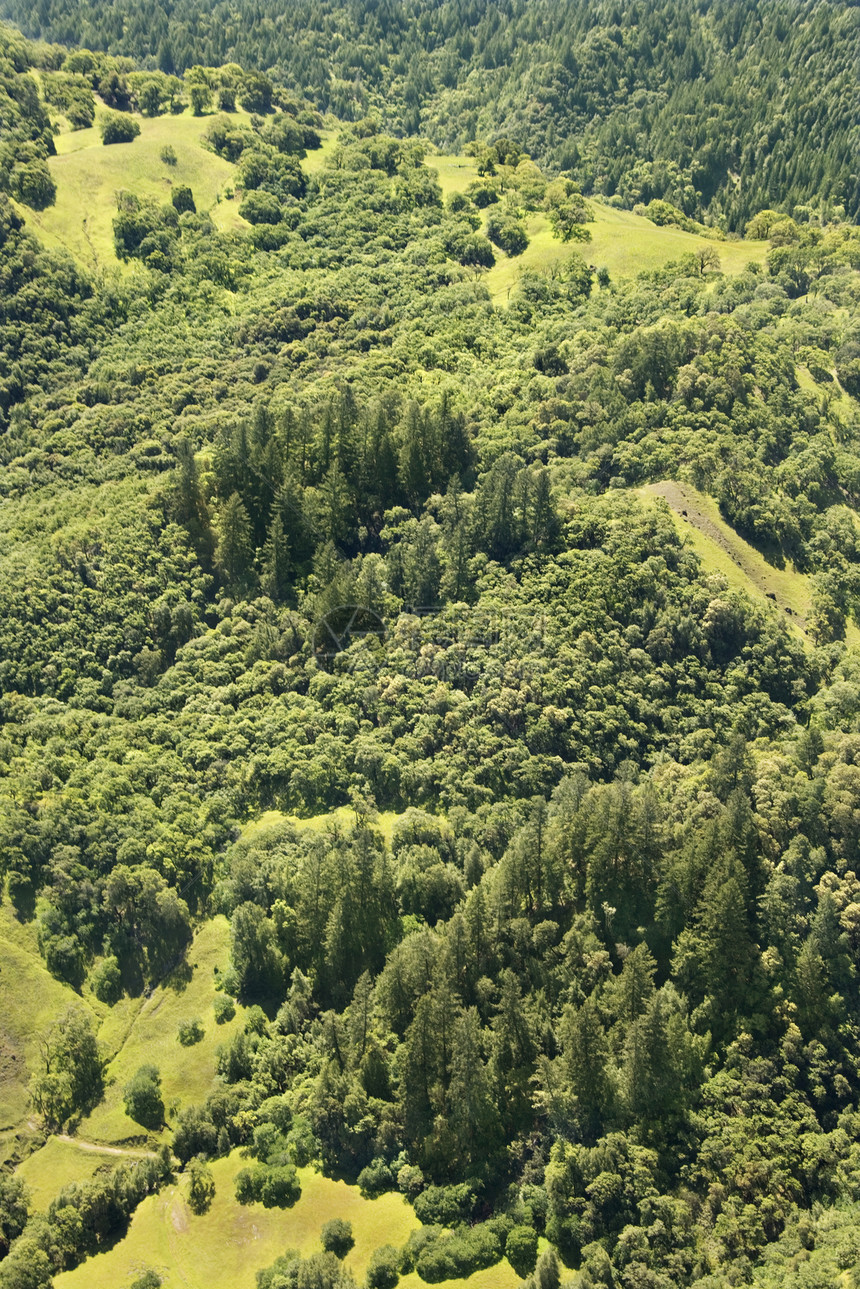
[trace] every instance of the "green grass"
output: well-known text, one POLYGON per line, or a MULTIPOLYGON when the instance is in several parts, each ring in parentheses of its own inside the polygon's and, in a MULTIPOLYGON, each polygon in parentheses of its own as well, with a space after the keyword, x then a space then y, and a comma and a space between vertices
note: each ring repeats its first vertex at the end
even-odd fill
POLYGON ((465 191, 468 186, 478 178, 475 159, 462 155, 427 155, 426 160, 427 167, 436 170, 443 197, 447 199, 452 193, 465 191))
MULTIPOLYGON (((269 810, 244 826, 242 834, 244 840, 252 840, 283 823, 290 823, 301 829, 321 833, 332 827, 337 827, 344 831, 354 828, 355 816, 351 807, 341 806, 320 814, 303 818, 276 810, 269 810)), ((393 811, 380 812, 373 826, 380 832, 390 845, 394 825, 399 815, 393 811)))
MULTIPOLYGON (((606 205, 597 199, 590 199, 595 213, 595 220, 587 226, 593 237, 590 243, 564 243, 554 237, 547 216, 539 211, 528 215, 525 221, 530 243, 522 255, 512 258, 496 249, 496 266, 483 276, 495 303, 506 303, 523 270, 550 273, 561 264, 573 250, 579 251, 590 264, 608 269, 612 279, 632 277, 641 272, 654 269, 706 246, 716 247, 724 273, 739 274, 749 262, 762 263, 769 247, 768 242, 736 240, 718 242, 669 226, 659 227, 646 218, 606 205)), ((478 178, 474 159, 461 155, 440 155, 427 157, 427 165, 436 170, 444 198, 464 190, 478 178)))
MULTIPOLYGON (((198 210, 209 210, 218 228, 245 225, 238 214, 238 201, 222 199, 223 190, 232 184, 236 167, 202 147, 201 140, 211 117, 194 117, 186 113, 139 120, 141 135, 131 143, 103 146, 97 124, 86 130, 59 134, 55 141, 58 155, 48 161, 57 186, 56 204, 42 212, 21 209, 28 225, 48 247, 65 247, 76 259, 92 268, 118 265, 113 246, 112 220, 116 212, 116 193, 121 190, 167 203, 173 185, 186 184, 191 187, 198 210), (166 144, 172 146, 178 159, 175 166, 166 165, 159 156, 166 144)), ((249 116, 239 111, 232 118, 238 123, 247 123, 249 116)))
MULTIPOLYGON (((268 1210, 259 1205, 241 1206, 234 1199, 234 1176, 247 1162, 237 1150, 211 1165, 217 1190, 210 1213, 195 1217, 187 1207, 187 1179, 144 1201, 134 1215, 127 1235, 110 1250, 55 1278, 56 1289, 123 1289, 148 1265, 162 1276, 164 1289, 254 1289, 256 1272, 291 1247, 305 1256, 319 1250, 320 1227, 329 1219, 338 1217, 351 1221, 356 1244, 344 1262, 361 1284, 372 1252, 383 1243, 401 1247, 420 1222, 401 1195, 387 1194, 374 1201, 363 1199, 357 1187, 327 1178, 310 1169, 300 1170, 302 1196, 290 1210, 268 1210)), ((466 1279, 444 1282, 440 1289, 514 1289, 520 1280, 506 1261, 466 1279)), ((401 1280, 402 1289, 421 1289, 424 1282, 414 1273, 401 1280)))
POLYGON ((91 1010, 72 988, 54 979, 47 970, 38 949, 35 924, 19 924, 10 905, 6 902, 0 908, 0 1129, 19 1125, 28 1112, 28 1081, 40 1064, 39 1042, 71 1005, 91 1010))
POLYGON ((765 242, 737 240, 718 242, 672 227, 658 227, 646 218, 591 200, 596 219, 587 226, 592 235, 591 243, 564 243, 554 237, 547 216, 541 213, 534 213, 525 220, 530 243, 522 255, 512 258, 496 249, 497 264, 483 277, 495 303, 506 303, 524 270, 550 274, 575 250, 596 267, 607 267, 612 280, 632 277, 641 272, 653 270, 707 246, 717 249, 723 271, 729 274, 741 272, 749 262, 762 263, 769 245, 765 242))
POLYGON ((845 415, 852 415, 857 413, 857 403, 840 385, 836 376, 835 368, 829 369, 834 381, 823 385, 815 380, 806 366, 799 363, 796 367, 796 377, 799 387, 804 391, 812 394, 822 401, 825 399, 829 400, 830 407, 840 414, 845 415))
POLYGON ((16 1175, 25 1181, 30 1191, 32 1209, 39 1211, 46 1211, 51 1201, 66 1184, 87 1180, 100 1170, 113 1168, 119 1161, 117 1157, 83 1150, 71 1143, 56 1137, 50 1137, 44 1146, 24 1161, 16 1170, 16 1175))
POLYGON ((216 1050, 244 1024, 244 1009, 238 1005, 234 1020, 218 1026, 214 1020, 213 999, 216 992, 213 968, 227 966, 229 954, 229 922, 220 914, 199 929, 187 956, 190 980, 181 969, 164 985, 156 988, 150 998, 117 1005, 106 1017, 99 1036, 107 1049, 117 1052, 106 1070, 107 1090, 103 1102, 81 1123, 80 1136, 87 1140, 109 1143, 138 1140, 146 1135, 145 1130, 126 1115, 123 1106, 123 1088, 142 1063, 154 1063, 162 1075, 162 1093, 166 1109, 173 1104, 187 1105, 202 1102, 216 1083, 216 1050), (180 1022, 196 1017, 202 1021, 205 1033, 201 1042, 189 1047, 181 1046, 176 1035, 180 1022))
POLYGON ((267 1210, 260 1205, 240 1206, 234 1199, 234 1175, 248 1163, 237 1150, 231 1156, 211 1164, 217 1190, 210 1213, 195 1217, 186 1204, 187 1179, 146 1200, 134 1214, 128 1233, 114 1248, 55 1278, 56 1289, 123 1289, 145 1265, 154 1267, 163 1278, 164 1289, 254 1289, 256 1270, 269 1264, 288 1248, 297 1248, 304 1256, 318 1250, 321 1225, 332 1217, 342 1217, 352 1222, 356 1245, 345 1262, 361 1281, 373 1250, 383 1243, 402 1245, 419 1222, 402 1196, 390 1194, 372 1202, 362 1198, 357 1188, 324 1177, 309 1169, 301 1170, 302 1196, 292 1210, 267 1210))
POLYGON ((318 173, 324 168, 337 145, 339 129, 319 130, 322 143, 321 148, 308 151, 306 156, 301 163, 302 170, 308 175, 318 173))
MULTIPOLYGON (((793 612, 785 617, 793 630, 803 634, 811 603, 813 586, 811 577, 796 571, 789 563, 783 569, 772 566, 758 550, 739 536, 721 516, 716 501, 687 484, 668 481, 649 485, 640 490, 642 495, 662 498, 669 503, 676 529, 698 555, 705 573, 718 573, 725 577, 730 589, 742 590, 756 599, 775 604, 784 611, 789 607, 793 612)), ((860 632, 850 623, 845 636, 851 644, 860 641, 860 632)))

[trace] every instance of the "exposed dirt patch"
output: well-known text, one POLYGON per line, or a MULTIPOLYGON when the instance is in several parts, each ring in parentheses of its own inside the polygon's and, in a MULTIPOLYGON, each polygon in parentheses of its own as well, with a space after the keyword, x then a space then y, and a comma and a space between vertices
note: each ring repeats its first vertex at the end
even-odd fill
POLYGON ((171 1206, 170 1214, 172 1226, 176 1232, 181 1233, 187 1230, 189 1225, 187 1208, 184 1201, 180 1195, 176 1195, 171 1206))
POLYGON ((86 1141, 66 1134, 58 1134, 59 1139, 74 1146, 82 1151, 113 1156, 131 1157, 135 1159, 156 1157, 156 1152, 150 1150, 127 1148, 103 1145, 86 1141))

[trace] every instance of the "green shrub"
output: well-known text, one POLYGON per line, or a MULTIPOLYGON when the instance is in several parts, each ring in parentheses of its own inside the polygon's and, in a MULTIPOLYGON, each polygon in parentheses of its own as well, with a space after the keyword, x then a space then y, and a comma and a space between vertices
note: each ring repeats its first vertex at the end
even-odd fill
POLYGON ((200 1158, 194 1158, 189 1165, 190 1184, 189 1191, 189 1206, 194 1214, 201 1215, 208 1211, 210 1207, 215 1194, 215 1181, 211 1170, 204 1160, 200 1158))
POLYGON ((153 1269, 148 1268, 132 1282, 130 1289, 159 1289, 163 1282, 160 1276, 153 1269))
POLYGON ((258 1201, 268 1208, 277 1207, 284 1208, 291 1207, 300 1198, 301 1190, 295 1167, 291 1164, 276 1166, 259 1164, 254 1167, 241 1170, 236 1178, 235 1189, 236 1199, 243 1205, 258 1201))
POLYGON ((508 1234, 505 1246, 505 1253, 511 1265, 520 1277, 524 1278, 534 1270, 537 1261, 538 1239, 537 1232, 531 1227, 523 1225, 513 1227, 508 1234))
POLYGON ((103 121, 101 127, 102 140, 105 145, 128 142, 134 140, 140 133, 140 126, 128 113, 110 113, 103 121))
POLYGON ((398 1249, 391 1245, 385 1245, 376 1249, 372 1255, 368 1267, 366 1278, 368 1289, 394 1289, 400 1278, 398 1249))
POLYGON ((199 1018, 194 1018, 180 1023, 177 1033, 178 1041, 184 1046, 193 1046, 202 1040, 205 1032, 202 1023, 199 1018))
POLYGON ((324 1250, 332 1252, 342 1260, 355 1244, 351 1223, 341 1218, 334 1218, 324 1224, 321 1231, 321 1242, 324 1250))
POLYGON ((447 1186, 429 1186, 415 1199, 415 1211, 420 1221, 426 1225, 438 1224, 449 1227, 468 1219, 472 1216, 477 1196, 477 1189, 474 1183, 466 1182, 455 1185, 447 1186))
POLYGON ((121 973, 117 959, 113 955, 104 959, 92 973, 90 979, 94 995, 101 1001, 111 1005, 117 1002, 122 992, 121 973))
POLYGON ((160 1073, 153 1064, 143 1064, 124 1088, 124 1106, 127 1115, 136 1122, 153 1131, 158 1131, 164 1124, 164 1107, 161 1091, 160 1073))
POLYGON ((228 1022, 234 1018, 236 1011, 234 999, 225 993, 217 993, 213 1001, 213 1008, 216 1024, 220 1025, 228 1022))
POLYGON ((362 1194, 367 1198, 373 1198, 385 1192, 394 1188, 394 1178, 390 1169, 383 1159, 377 1157, 365 1168, 360 1173, 357 1180, 362 1194))

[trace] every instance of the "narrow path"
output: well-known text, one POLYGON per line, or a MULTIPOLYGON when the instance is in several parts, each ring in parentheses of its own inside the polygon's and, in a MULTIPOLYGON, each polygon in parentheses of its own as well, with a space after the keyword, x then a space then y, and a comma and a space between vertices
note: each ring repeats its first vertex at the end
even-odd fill
POLYGON ((68 1134, 57 1134, 58 1139, 79 1149, 86 1152, 117 1156, 131 1157, 136 1159, 145 1158, 157 1158, 156 1152, 149 1150, 136 1149, 112 1146, 102 1145, 86 1141, 68 1134))

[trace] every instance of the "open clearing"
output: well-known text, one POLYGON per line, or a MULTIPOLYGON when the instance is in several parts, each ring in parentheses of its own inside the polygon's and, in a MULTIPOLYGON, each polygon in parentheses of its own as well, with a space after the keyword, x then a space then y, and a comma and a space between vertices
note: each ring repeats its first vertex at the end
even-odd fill
MULTIPOLYGON (((123 190, 164 203, 169 201, 172 188, 183 183, 191 187, 198 210, 209 210, 216 226, 222 229, 247 225, 238 215, 238 199, 227 199, 222 195, 232 182, 236 167, 203 147, 201 140, 213 116, 194 117, 188 112, 151 118, 135 117, 142 131, 133 142, 103 146, 98 124, 88 129, 60 134, 54 139, 58 155, 48 162, 57 187, 56 205, 41 212, 21 208, 28 225, 49 247, 63 247, 90 269, 117 266, 113 243, 112 221, 116 211, 116 194, 123 190), (159 154, 169 144, 178 158, 175 165, 167 165, 159 154)), ((230 117, 237 124, 248 124, 249 114, 238 111, 230 117)))
MULTIPOLYGON (((598 199, 588 198, 596 217, 587 226, 593 238, 589 243, 564 243, 554 237, 547 216, 539 211, 527 215, 525 221, 530 243, 522 255, 510 257, 495 247, 496 264, 483 278, 495 303, 506 303, 524 270, 551 272, 575 250, 596 267, 607 267, 611 278, 633 277, 641 272, 655 269, 706 247, 716 248, 724 273, 739 274, 750 262, 763 263, 770 244, 765 241, 730 240, 717 241, 670 226, 659 227, 646 218, 605 204, 598 199)), ((478 177, 474 159, 463 155, 429 155, 426 164, 436 170, 444 197, 466 190, 478 177)))
POLYGON ((38 1211, 46 1211, 50 1203, 63 1187, 73 1182, 84 1182, 99 1171, 112 1169, 118 1161, 116 1154, 96 1149, 82 1150, 82 1145, 63 1137, 49 1137, 45 1145, 21 1164, 16 1171, 17 1175, 24 1180, 30 1191, 32 1207, 38 1211))
POLYGON ((402 1196, 390 1194, 373 1201, 363 1199, 357 1188, 325 1177, 309 1169, 299 1170, 303 1194, 292 1210, 266 1209, 258 1204, 240 1206, 234 1198, 234 1178, 248 1162, 238 1150, 211 1165, 217 1190, 210 1212, 198 1217, 191 1213, 186 1202, 187 1178, 144 1201, 134 1214, 126 1237, 109 1251, 56 1278, 56 1289, 116 1289, 127 1284, 143 1267, 152 1266, 163 1278, 163 1289, 253 1289, 256 1271, 291 1247, 306 1255, 318 1250, 322 1223, 336 1216, 352 1221, 356 1243, 346 1262, 358 1278, 362 1278, 371 1254, 382 1243, 402 1245, 419 1222, 402 1196))
POLYGON ((731 589, 742 590, 760 600, 768 600, 780 608, 793 629, 804 633, 812 595, 812 579, 790 567, 779 569, 768 563, 758 550, 739 536, 721 516, 716 501, 686 483, 666 481, 647 485, 639 491, 644 495, 662 498, 670 507, 676 527, 700 558, 705 571, 723 573, 731 589))
POLYGON ((229 922, 221 914, 201 925, 188 951, 185 963, 145 1000, 125 1000, 109 1011, 98 1037, 108 1050, 117 1052, 106 1071, 106 1097, 80 1125, 81 1138, 107 1144, 144 1141, 150 1134, 126 1115, 123 1106, 123 1088, 141 1065, 150 1062, 160 1069, 165 1109, 203 1102, 216 1083, 216 1050, 244 1026, 245 1010, 237 1003, 234 1020, 217 1026, 212 1005, 216 991, 213 969, 227 967, 229 955, 229 922), (177 1032, 179 1023, 196 1018, 201 1021, 205 1034, 200 1042, 186 1048, 178 1041, 177 1032))
MULTIPOLYGON (((344 1262, 361 1284, 372 1252, 382 1244, 404 1245, 411 1231, 420 1225, 412 1209, 401 1195, 388 1194, 372 1201, 363 1198, 357 1188, 305 1168, 299 1171, 303 1193, 295 1206, 289 1210, 267 1209, 258 1204, 240 1206, 233 1196, 236 1173, 248 1164, 239 1150, 211 1164, 217 1192, 209 1213, 199 1217, 191 1213, 186 1202, 187 1178, 144 1201, 134 1214, 126 1236, 110 1250, 55 1278, 56 1289, 122 1289, 147 1266, 162 1275, 164 1289, 254 1289, 256 1272, 291 1247, 305 1256, 319 1250, 320 1227, 333 1216, 351 1221, 356 1245, 344 1262)), ((439 1289, 514 1289, 520 1281, 506 1261, 463 1280, 445 1282, 439 1289)), ((425 1283, 414 1273, 399 1281, 403 1289, 420 1289, 425 1283)))
POLYGON ((89 1008, 71 987, 54 979, 47 970, 38 948, 35 923, 20 924, 10 904, 4 903, 0 908, 0 1129, 9 1129, 20 1123, 27 1112, 29 1079, 39 1066, 39 1042, 48 1032, 54 1022, 72 1006, 89 1008))
POLYGON ((659 227, 644 217, 608 206, 589 198, 596 218, 586 226, 593 236, 590 243, 562 242, 554 237, 546 214, 538 213, 530 214, 525 221, 529 237, 529 245, 521 255, 512 259, 496 248, 496 264, 483 278, 495 303, 505 303, 524 271, 550 272, 575 251, 596 268, 607 267, 611 280, 634 276, 641 272, 650 271, 707 247, 716 249, 723 271, 728 274, 740 273, 750 262, 763 262, 768 247, 768 243, 739 240, 723 242, 705 238, 670 226, 659 227))
MULTIPOLYGON (((298 829, 321 833, 331 829, 338 829, 343 832, 352 829, 355 824, 355 814, 352 808, 347 806, 340 806, 323 813, 306 817, 301 817, 284 813, 278 810, 268 810, 244 826, 242 836, 247 842, 285 823, 292 824, 298 829)), ((378 814, 372 825, 391 844, 394 824, 399 816, 393 811, 385 811, 378 814)))
MULTIPOLYGON (((248 227, 238 213, 239 198, 231 191, 237 167, 203 147, 202 140, 213 116, 194 117, 189 112, 152 118, 136 117, 142 133, 132 143, 103 146, 98 124, 105 111, 100 107, 96 125, 88 129, 58 134, 55 140, 57 155, 48 161, 57 186, 56 204, 43 212, 21 209, 29 226, 48 247, 65 249, 89 269, 117 268, 112 227, 118 193, 124 191, 166 203, 174 186, 182 184, 191 187, 198 210, 208 211, 219 230, 248 227), (169 144, 177 155, 175 166, 161 160, 161 152, 169 144)), ((484 277, 493 300, 505 304, 524 270, 550 272, 576 248, 596 267, 606 266, 612 278, 630 277, 707 246, 716 247, 724 272, 738 273, 751 261, 762 262, 768 243, 740 241, 715 242, 673 227, 657 227, 648 219, 592 200, 595 216, 590 244, 564 243, 553 237, 546 215, 538 211, 525 218, 530 241, 523 255, 512 258, 497 250, 497 264, 484 277)), ((464 190, 478 177, 473 157, 430 155, 426 164, 437 171, 444 197, 464 190)), ((322 131, 322 149, 310 152, 301 164, 309 175, 322 170, 337 145, 337 129, 322 131)), ((248 114, 238 110, 230 119, 237 124, 248 124, 248 114)), ((140 272, 138 265, 122 266, 124 272, 140 272)))

